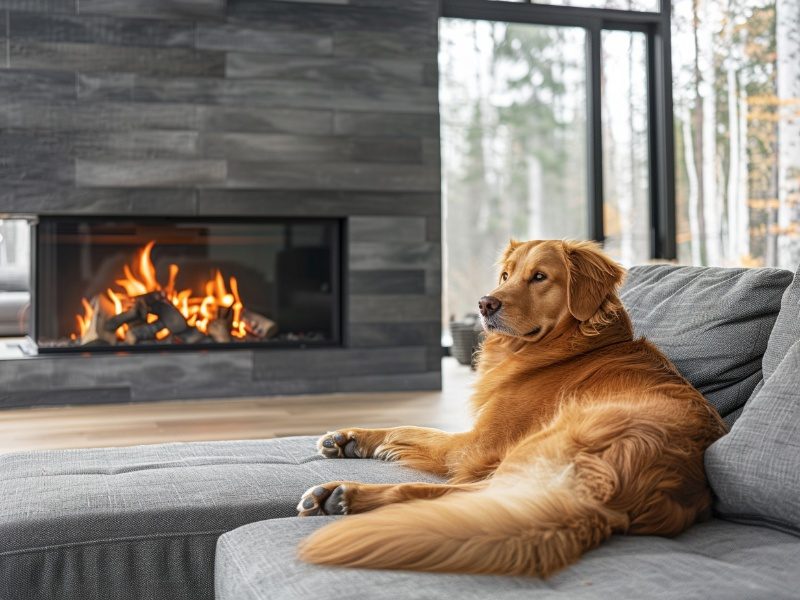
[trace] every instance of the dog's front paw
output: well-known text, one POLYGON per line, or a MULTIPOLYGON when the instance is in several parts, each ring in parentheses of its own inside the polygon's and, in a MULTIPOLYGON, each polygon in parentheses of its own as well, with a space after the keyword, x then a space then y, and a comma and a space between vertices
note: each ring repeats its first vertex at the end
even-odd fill
POLYGON ((313 516, 334 515, 343 515, 349 513, 347 495, 348 490, 346 486, 340 482, 331 482, 321 485, 312 487, 303 494, 297 508, 299 517, 313 516))
POLYGON ((327 458, 363 458, 364 456, 360 449, 354 432, 350 431, 336 431, 329 432, 320 438, 317 443, 318 452, 327 458))

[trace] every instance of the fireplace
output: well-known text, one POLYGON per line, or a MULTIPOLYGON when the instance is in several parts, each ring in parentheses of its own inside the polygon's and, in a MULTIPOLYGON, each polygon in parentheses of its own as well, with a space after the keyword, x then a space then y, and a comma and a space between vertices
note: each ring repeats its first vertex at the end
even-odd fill
POLYGON ((39 352, 86 352, 340 345, 342 337, 342 251, 343 222, 339 219, 239 219, 59 217, 40 217, 35 234, 34 320, 32 334, 39 352))

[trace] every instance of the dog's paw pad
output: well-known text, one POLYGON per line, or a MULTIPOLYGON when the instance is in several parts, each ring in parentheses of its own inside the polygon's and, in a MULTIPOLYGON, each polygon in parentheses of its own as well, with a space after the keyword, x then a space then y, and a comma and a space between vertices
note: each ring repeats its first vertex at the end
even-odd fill
POLYGON ((360 458, 357 442, 354 438, 346 443, 343 449, 344 453, 347 458, 360 458))
POLYGON ((361 458, 361 454, 358 448, 358 444, 352 432, 345 432, 337 431, 327 433, 319 439, 317 445, 319 453, 328 458, 361 458))
POLYGON ((347 506, 344 495, 346 490, 344 485, 340 485, 333 490, 325 501, 323 506, 326 514, 331 515, 342 515, 347 513, 347 506))
POLYGON ((311 488, 304 493, 297 507, 298 515, 302 517, 311 516, 338 515, 348 514, 347 505, 345 496, 346 490, 346 486, 333 483, 311 488))

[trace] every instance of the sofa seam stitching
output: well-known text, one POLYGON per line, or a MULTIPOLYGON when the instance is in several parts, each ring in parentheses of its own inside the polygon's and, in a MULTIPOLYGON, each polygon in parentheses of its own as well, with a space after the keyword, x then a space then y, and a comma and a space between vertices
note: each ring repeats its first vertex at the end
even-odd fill
MULTIPOLYGON (((274 462, 254 461, 213 463, 194 465, 175 465, 146 468, 126 469, 115 471, 90 471, 66 473, 38 473, 29 475, 13 476, 0 478, 3 481, 8 481, 51 477, 90 476, 114 476, 151 471, 157 471, 173 469, 196 468, 226 466, 244 466, 248 465, 261 466, 277 465, 284 466, 288 465, 297 466, 305 465, 314 462, 320 462, 324 457, 313 456, 291 462, 274 462)), ((0 459, 0 464, 2 464, 2 459, 0 459)))
POLYGON ((0 557, 13 556, 32 553, 96 545, 102 545, 121 542, 135 542, 184 537, 198 537, 215 535, 219 536, 232 530, 226 529, 211 530, 198 532, 157 534, 152 534, 141 536, 129 536, 118 538, 110 538, 50 545, 31 548, 12 550, 0 552, 0 557))

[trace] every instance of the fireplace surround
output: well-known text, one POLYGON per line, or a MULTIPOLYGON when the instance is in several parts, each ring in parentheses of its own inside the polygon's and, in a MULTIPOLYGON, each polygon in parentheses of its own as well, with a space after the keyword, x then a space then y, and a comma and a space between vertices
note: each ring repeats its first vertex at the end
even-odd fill
POLYGON ((278 347, 335 346, 341 344, 342 236, 344 225, 341 219, 287 218, 237 219, 83 217, 73 216, 41 216, 34 227, 35 258, 33 303, 36 311, 31 334, 39 353, 278 347))
MULTIPOLYGON (((441 387, 441 208, 437 63, 439 2, 435 0, 324 2, 293 2, 266 0, 192 0, 148 2, 11 2, 0 14, 0 28, 7 44, 0 44, 0 83, 6 107, 0 113, 0 214, 11 217, 105 219, 127 222, 264 223, 277 219, 331 219, 341 224, 340 331, 325 342, 281 343, 278 337, 241 344, 182 343, 140 351, 137 344, 100 349, 96 345, 30 355, 10 351, 0 359, 0 407, 343 392, 433 390, 441 387)), ((157 263, 167 249, 159 240, 141 236, 107 274, 111 280, 152 240, 151 259, 157 263)), ((77 314, 86 317, 81 298, 104 293, 77 289, 58 339, 75 332, 77 314)), ((271 318, 270 307, 251 307, 286 333, 294 329, 285 317, 271 318)), ((226 291, 231 294, 229 264, 219 265, 226 291)), ((171 259, 156 280, 166 288, 171 259)), ((215 273, 215 264, 203 264, 204 279, 215 273)), ((191 286, 205 298, 205 280, 191 286)), ((241 289, 240 299, 247 308, 249 292, 241 289)), ((176 262, 182 275, 191 269, 176 262)))

